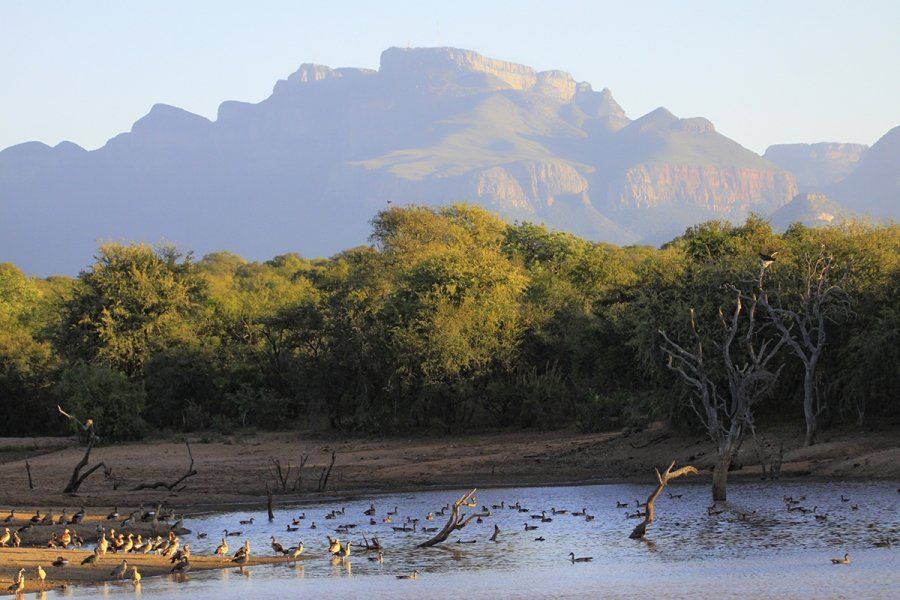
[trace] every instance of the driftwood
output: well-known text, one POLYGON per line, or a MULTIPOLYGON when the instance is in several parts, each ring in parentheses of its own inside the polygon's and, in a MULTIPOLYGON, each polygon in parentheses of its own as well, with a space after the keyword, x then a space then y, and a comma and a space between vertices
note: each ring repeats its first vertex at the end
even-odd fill
POLYGON ((447 540, 450 535, 455 531, 461 529, 474 519, 478 517, 478 514, 473 514, 467 517, 461 513, 461 506, 473 507, 477 505, 474 500, 475 488, 470 491, 454 503, 451 513, 445 526, 431 539, 418 545, 419 548, 431 547, 447 540))
POLYGON ((158 481, 154 483, 142 483, 132 489, 132 491, 137 491, 147 489, 158 489, 163 488, 171 491, 179 486, 182 482, 198 473, 194 468, 194 461, 189 443, 186 439, 185 442, 190 459, 190 463, 185 473, 178 479, 170 483, 162 481, 158 481))
POLYGON ((646 510, 643 521, 635 527, 629 537, 632 539, 642 539, 646 533, 647 529, 654 519, 654 503, 656 499, 668 483, 670 481, 684 475, 693 474, 698 474, 698 470, 695 467, 688 465, 672 471, 675 465, 675 461, 673 461, 663 474, 657 468, 655 472, 658 482, 656 489, 650 495, 646 503, 646 510))
POLYGON ((63 410, 58 404, 58 411, 64 416, 77 425, 82 436, 86 438, 87 442, 85 453, 82 458, 75 466, 69 482, 62 492, 70 495, 76 493, 86 478, 102 467, 105 468, 105 464, 101 462, 93 466, 83 473, 80 472, 89 462, 90 455, 95 443, 99 440, 94 431, 93 419, 87 419, 83 424, 79 419, 63 410))

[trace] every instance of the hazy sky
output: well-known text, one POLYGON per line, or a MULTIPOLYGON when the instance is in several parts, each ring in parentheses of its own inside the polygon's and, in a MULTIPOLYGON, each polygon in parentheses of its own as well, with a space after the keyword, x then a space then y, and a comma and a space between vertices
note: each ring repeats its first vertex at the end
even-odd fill
POLYGON ((0 1, 0 148, 32 139, 54 144, 65 139, 94 149, 144 115, 153 103, 164 102, 213 118, 221 100, 258 101, 268 96, 274 83, 305 63, 377 68, 381 50, 391 46, 457 46, 542 69, 562 68, 599 89, 607 86, 632 119, 662 105, 680 116, 706 116, 725 134, 760 153, 771 143, 829 141, 872 142, 900 121, 900 1, 825 1, 739 2, 735 0, 651 2, 548 1, 472 2, 460 0, 396 2, 159 1, 0 1))

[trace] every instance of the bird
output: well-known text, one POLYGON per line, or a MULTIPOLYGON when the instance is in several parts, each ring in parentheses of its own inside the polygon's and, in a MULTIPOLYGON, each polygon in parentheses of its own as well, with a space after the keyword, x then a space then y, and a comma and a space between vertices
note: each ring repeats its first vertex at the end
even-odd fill
POLYGON ((137 566, 133 566, 132 576, 131 579, 132 583, 136 588, 140 583, 142 577, 138 570, 137 566))
POLYGON ((299 527, 292 527, 291 525, 287 525, 286 527, 286 531, 289 532, 295 532, 299 530, 299 527))
POLYGON ((18 595, 20 593, 24 590, 25 584, 25 569, 20 569, 17 579, 9 586, 8 586, 7 590, 14 593, 18 595))
POLYGON ((199 539, 203 539, 207 538, 208 534, 205 532, 200 532, 197 534, 197 538, 199 539))
POLYGON ((539 537, 534 539, 536 540, 533 541, 537 541, 541 542, 545 541, 545 538, 542 536, 539 537))
POLYGON ((236 531, 230 532, 226 529, 225 528, 224 533, 226 537, 231 536, 241 536, 243 532, 239 531, 236 531))
POLYGON ((495 523, 493 535, 489 538, 491 542, 492 541, 496 542, 498 537, 500 533, 500 529, 498 525, 496 524, 495 523))
POLYGON ((774 263, 779 252, 777 251, 773 251, 768 253, 759 253, 763 268, 767 267, 774 263))
POLYGON ((538 526, 536 525, 530 525, 527 523, 525 523, 524 528, 525 526, 525 531, 530 531, 538 529, 538 526))
POLYGON ((375 556, 370 556, 366 558, 371 562, 376 562, 383 563, 384 557, 383 551, 378 551, 377 555, 375 556))
POLYGON ((841 502, 849 502, 850 500, 850 498, 845 497, 842 493, 840 496, 841 502))
POLYGON ((329 552, 332 554, 337 554, 341 552, 342 547, 338 539, 333 540, 330 536, 326 536, 328 540, 329 546, 329 552))
POLYGON ((10 510, 10 511, 9 515, 4 518, 4 523, 8 523, 12 522, 15 517, 15 510, 10 510))
POLYGON ((851 559, 849 553, 845 553, 844 558, 832 558, 830 563, 837 565, 842 564, 847 565, 851 564, 851 559))
POLYGON ((246 520, 241 520, 240 519, 239 524, 244 525, 252 525, 254 520, 254 519, 252 516, 250 519, 246 520))
POLYGON ((80 524, 83 520, 85 516, 85 509, 83 505, 79 511, 74 514, 70 520, 70 524, 80 524))
POLYGON ((85 565, 94 566, 99 559, 99 554, 97 550, 95 551, 82 560, 80 564, 85 565))
POLYGON ((395 575, 396 579, 413 579, 411 580, 417 579, 419 572, 418 570, 414 570, 411 574, 399 575, 395 575))
POLYGON ((110 572, 110 576, 120 580, 123 579, 128 570, 127 560, 123 559, 119 566, 110 572))
POLYGON ((303 552, 304 548, 302 540, 295 549, 291 550, 290 556, 295 562, 303 552))
POLYGON ((245 553, 242 553, 231 560, 231 562, 237 564, 242 572, 244 565, 246 565, 249 560, 249 552, 245 553))
POLYGON ((376 509, 374 504, 371 504, 369 509, 368 509, 362 513, 366 516, 371 516, 375 514, 376 513, 376 509))
POLYGON ((17 532, 13 532, 12 540, 14 548, 15 547, 16 548, 20 547, 21 541, 21 539, 17 532))
POLYGON ((40 582, 41 589, 43 589, 45 584, 46 573, 44 569, 43 569, 41 565, 37 565, 36 570, 36 574, 40 582))
POLYGON ((118 508, 119 507, 115 506, 112 512, 109 513, 106 518, 108 520, 114 520, 118 519, 119 515, 118 508))
POLYGON ((228 551, 228 545, 225 537, 223 537, 220 545, 216 548, 215 553, 216 555, 221 556, 227 555, 228 551))
POLYGON ((617 502, 617 508, 627 508, 629 504, 629 503, 618 501, 617 502))
POLYGON ((11 539, 11 533, 9 528, 7 527, 4 532, 0 538, 0 546, 6 547, 11 539))
POLYGON ((283 546, 278 542, 276 540, 274 536, 271 536, 271 546, 274 552, 281 554, 285 553, 283 546))
POLYGON ((67 566, 69 563, 68 559, 65 558, 61 556, 58 556, 51 564, 55 567, 61 568, 67 566))
POLYGON ((250 552, 250 544, 249 540, 245 540, 245 541, 241 548, 240 547, 233 557, 237 558, 244 555, 248 555, 250 552))
POLYGON ((179 562, 171 569, 170 573, 179 574, 183 574, 187 573, 190 569, 190 563, 188 558, 184 558, 179 562))
POLYGON ((352 541, 348 541, 343 547, 341 551, 341 556, 344 558, 349 557, 351 553, 351 549, 352 541))
POLYGON ((580 563, 591 562, 593 559, 593 557, 577 557, 573 554, 575 553, 570 552, 570 558, 572 563, 580 563))

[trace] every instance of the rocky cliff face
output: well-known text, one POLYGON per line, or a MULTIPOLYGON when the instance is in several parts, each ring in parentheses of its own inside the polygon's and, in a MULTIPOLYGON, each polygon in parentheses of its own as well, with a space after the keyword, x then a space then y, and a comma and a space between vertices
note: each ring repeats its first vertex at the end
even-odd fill
POLYGON ((766 214, 788 202, 796 193, 796 186, 790 174, 776 168, 764 169, 692 165, 650 164, 630 168, 619 181, 611 183, 608 189, 609 196, 619 209, 650 209, 663 205, 682 204, 728 218, 740 218, 753 211, 766 214))
POLYGON ((843 179, 856 168, 868 149, 866 145, 842 143, 818 143, 814 144, 786 144, 769 146, 763 157, 771 162, 794 174, 801 192, 820 190, 843 179))

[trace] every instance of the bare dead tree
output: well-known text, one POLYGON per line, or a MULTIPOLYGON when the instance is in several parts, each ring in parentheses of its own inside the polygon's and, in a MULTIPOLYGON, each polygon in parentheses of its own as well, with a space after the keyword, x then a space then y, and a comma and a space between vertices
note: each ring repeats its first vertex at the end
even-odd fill
POLYGON ((132 489, 132 491, 137 491, 147 489, 166 489, 170 491, 177 488, 182 482, 198 473, 194 468, 194 460, 189 442, 186 439, 185 442, 190 460, 189 464, 184 474, 180 477, 172 482, 158 481, 154 483, 142 483, 132 489))
POLYGON ((674 460, 662 474, 657 468, 655 472, 657 479, 657 486, 647 499, 644 520, 634 528, 629 537, 632 539, 639 539, 643 538, 649 526, 653 521, 655 517, 654 503, 656 499, 669 482, 681 476, 699 473, 695 467, 688 465, 672 471, 675 465, 674 460))
POLYGON ((29 489, 32 490, 34 489, 32 478, 31 470, 31 466, 28 459, 26 458, 25 462, 25 466, 27 474, 28 482, 29 489))
POLYGON ((301 455, 300 461, 297 470, 297 475, 292 487, 292 490, 295 491, 302 489, 302 484, 303 470, 308 460, 309 456, 307 455, 301 455))
POLYGON ((294 466, 289 463, 283 466, 280 460, 273 457, 268 458, 269 464, 269 471, 275 480, 277 484, 281 487, 282 491, 287 491, 287 486, 294 466))
POLYGON ((86 467, 89 461, 91 452, 95 444, 99 440, 94 431, 93 419, 87 419, 83 424, 79 419, 63 410, 58 404, 58 411, 77 426, 81 437, 87 441, 87 446, 84 454, 82 458, 75 466, 69 482, 64 489, 62 493, 71 494, 75 494, 87 477, 102 467, 105 468, 105 464, 101 462, 91 467, 82 474, 81 470, 86 467))
POLYGON ((473 489, 464 495, 454 503, 451 513, 445 526, 432 538, 418 545, 419 548, 431 547, 445 541, 455 531, 463 528, 480 515, 476 513, 467 517, 461 513, 462 506, 471 507, 478 506, 474 500, 474 495, 477 489, 473 489))
POLYGON ((664 331, 660 331, 664 341, 661 349, 667 356, 667 366, 679 375, 692 388, 691 405, 717 447, 717 459, 714 467, 712 493, 714 502, 727 500, 727 474, 748 430, 753 430, 753 406, 769 392, 780 374, 781 366, 773 370, 769 365, 784 343, 783 337, 774 342, 761 336, 762 325, 757 319, 756 311, 758 303, 755 296, 744 296, 738 288, 731 287, 734 294, 734 307, 729 317, 719 308, 721 339, 713 343, 720 356, 727 394, 720 391, 704 351, 704 343, 698 328, 694 308, 690 312, 692 346, 688 349, 672 340, 664 331), (738 336, 743 327, 743 335, 738 336))
POLYGON ((820 396, 816 378, 818 368, 826 343, 826 324, 839 314, 849 313, 850 299, 842 287, 842 281, 835 274, 835 258, 822 247, 814 252, 807 253, 798 258, 801 281, 800 292, 796 301, 796 308, 785 308, 776 292, 767 292, 764 287, 762 273, 760 277, 759 304, 765 309, 769 318, 794 354, 803 364, 804 370, 803 405, 806 428, 805 445, 810 446, 816 442, 818 431, 818 418, 827 406, 820 396), (775 299, 770 301, 770 293, 775 299))
POLYGON ((318 487, 318 492, 324 492, 327 486, 328 480, 336 459, 336 451, 332 451, 330 464, 327 468, 323 468, 323 470, 319 478, 318 487))

